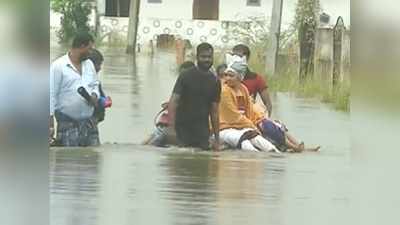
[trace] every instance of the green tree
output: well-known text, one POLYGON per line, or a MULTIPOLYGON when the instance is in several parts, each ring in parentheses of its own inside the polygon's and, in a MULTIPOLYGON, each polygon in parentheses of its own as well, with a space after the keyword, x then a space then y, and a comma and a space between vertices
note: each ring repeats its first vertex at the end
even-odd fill
POLYGON ((53 11, 61 14, 61 29, 57 33, 58 38, 61 43, 66 43, 70 41, 77 33, 82 32, 92 32, 88 24, 90 12, 91 14, 92 2, 91 0, 51 0, 51 8, 53 11))
POLYGON ((319 0, 298 0, 296 7, 296 12, 294 24, 295 28, 298 33, 298 40, 300 47, 300 64, 299 75, 301 80, 304 80, 308 75, 313 74, 313 62, 315 39, 315 34, 317 27, 317 21, 320 9, 320 5, 319 0))
MULTIPOLYGON (((233 40, 233 43, 243 43, 249 46, 251 50, 251 56, 249 63, 251 67, 257 71, 265 71, 265 50, 269 45, 271 41, 269 23, 263 16, 249 16, 242 21, 234 22, 230 22, 226 31, 226 34, 229 39, 233 40)), ((279 51, 287 53, 288 51, 288 47, 292 44, 295 31, 292 26, 290 29, 280 31, 279 42, 279 51)))

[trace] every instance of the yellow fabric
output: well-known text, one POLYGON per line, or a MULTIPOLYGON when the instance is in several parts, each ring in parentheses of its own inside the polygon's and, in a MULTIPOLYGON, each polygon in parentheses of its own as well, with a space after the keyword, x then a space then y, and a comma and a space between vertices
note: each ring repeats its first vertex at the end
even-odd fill
POLYGON ((221 99, 219 105, 219 110, 220 130, 231 128, 235 128, 240 129, 245 128, 249 128, 258 129, 255 125, 261 121, 264 117, 263 113, 258 111, 254 109, 254 105, 246 87, 243 85, 241 85, 240 90, 244 98, 245 102, 245 113, 244 115, 239 112, 237 99, 234 90, 227 85, 223 84, 221 92, 221 99))
POLYGON ((267 113, 265 112, 267 112, 266 108, 263 104, 259 102, 254 102, 253 100, 254 110, 258 112, 259 112, 259 113, 264 115, 265 118, 267 118, 267 113))

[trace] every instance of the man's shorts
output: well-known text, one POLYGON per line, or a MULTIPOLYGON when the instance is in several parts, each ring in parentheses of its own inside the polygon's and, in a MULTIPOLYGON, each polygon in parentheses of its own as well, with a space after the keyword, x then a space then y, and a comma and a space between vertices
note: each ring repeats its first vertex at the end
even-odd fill
POLYGON ((96 146, 100 145, 99 135, 98 130, 97 123, 97 119, 94 117, 79 121, 74 120, 70 118, 64 114, 56 111, 55 115, 57 122, 57 136, 56 141, 58 146, 96 146))

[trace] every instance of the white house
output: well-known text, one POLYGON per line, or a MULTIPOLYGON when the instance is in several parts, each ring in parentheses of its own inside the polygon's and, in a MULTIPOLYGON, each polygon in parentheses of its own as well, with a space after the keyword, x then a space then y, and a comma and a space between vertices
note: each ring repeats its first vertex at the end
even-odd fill
MULTIPOLYGON (((234 44, 234 41, 225 33, 229 26, 230 22, 248 20, 249 17, 257 17, 265 20, 269 19, 265 16, 270 14, 272 9, 272 0, 141 0, 140 7, 138 33, 137 39, 139 44, 145 45, 151 40, 155 40, 159 34, 168 34, 173 35, 177 38, 187 39, 195 44, 203 41, 207 41, 216 46, 234 44)), ((128 28, 128 21, 130 0, 97 0, 97 11, 100 17, 100 22, 101 26, 100 30, 103 35, 112 31, 117 32, 125 38, 128 28)))
MULTIPOLYGON (((237 40, 233 39, 234 34, 227 35, 227 30, 237 21, 248 20, 249 17, 257 17, 269 23, 272 9, 272 4, 273 0, 140 0, 140 6, 139 21, 137 41, 141 45, 145 45, 151 40, 156 40, 157 36, 163 34, 168 34, 173 35, 177 38, 187 39, 196 44, 203 41, 207 41, 216 46, 231 45, 235 44, 237 40)), ((100 33, 103 37, 110 33, 117 34, 121 40, 126 40, 128 28, 128 21, 130 0, 96 0, 97 11, 100 22, 100 33)), ((331 22, 336 21, 336 16, 341 15, 344 19, 346 25, 349 25, 350 9, 350 0, 336 0, 334 5, 330 0, 320 0, 323 10, 333 16, 331 22)), ((293 20, 297 0, 283 0, 282 29, 286 29, 293 20)), ((57 17, 51 14, 51 27, 57 26, 58 22, 57 17)))
MULTIPOLYGON (((140 18, 180 19, 189 20, 194 20, 198 19, 205 20, 234 21, 240 19, 237 15, 250 16, 257 14, 261 15, 270 14, 272 4, 272 0, 141 0, 140 11, 140 18)), ((121 17, 128 17, 130 0, 97 0, 98 10, 99 14, 104 16, 121 17)))

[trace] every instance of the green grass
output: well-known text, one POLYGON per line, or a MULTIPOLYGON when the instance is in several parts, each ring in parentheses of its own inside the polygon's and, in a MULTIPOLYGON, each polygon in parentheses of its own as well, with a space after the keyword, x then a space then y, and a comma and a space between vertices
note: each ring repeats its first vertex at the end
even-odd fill
POLYGON ((274 77, 270 77, 268 81, 269 85, 271 91, 288 92, 292 92, 300 96, 308 98, 317 98, 321 100, 321 102, 327 103, 332 105, 335 109, 347 112, 349 112, 350 108, 350 85, 346 82, 339 83, 335 86, 328 85, 327 82, 322 81, 317 79, 307 79, 301 83, 296 75, 277 75, 274 77))
POLYGON ((336 109, 348 112, 350 111, 350 86, 342 85, 335 88, 329 93, 323 96, 323 97, 322 101, 325 102, 332 103, 335 108, 336 109))

